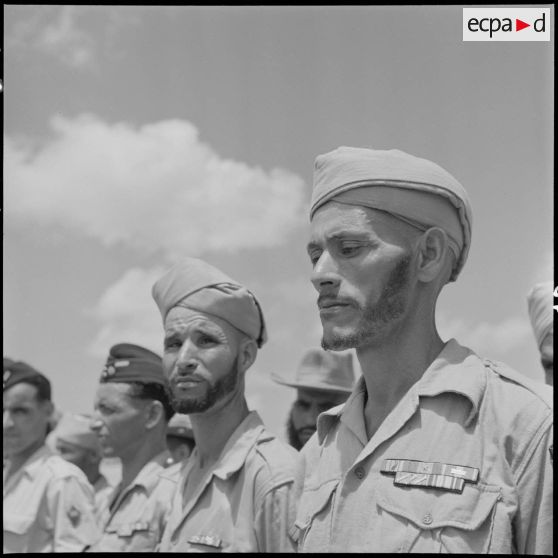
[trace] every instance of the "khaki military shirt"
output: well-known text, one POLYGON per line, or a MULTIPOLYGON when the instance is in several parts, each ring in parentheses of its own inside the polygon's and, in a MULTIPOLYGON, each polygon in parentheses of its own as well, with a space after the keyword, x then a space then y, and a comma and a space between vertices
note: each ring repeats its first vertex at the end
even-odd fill
POLYGON ((199 460, 197 447, 183 465, 182 478, 174 499, 172 509, 159 550, 165 552, 294 552, 294 545, 288 534, 288 528, 294 520, 295 508, 293 489, 295 461, 298 454, 295 450, 266 430, 257 412, 251 411, 234 432, 224 448, 216 464, 206 472, 192 499, 183 503, 184 486, 188 481, 188 474, 199 460))
POLYGON ((58 456, 48 446, 44 445, 36 451, 18 471, 6 479, 9 463, 4 463, 3 488, 3 553, 56 552, 80 552, 97 540, 100 534, 94 515, 94 499, 93 490, 83 472, 77 467, 58 456))
POLYGON ((170 506, 172 497, 176 489, 176 478, 177 466, 174 475, 172 468, 165 469, 164 464, 167 456, 165 452, 159 455, 144 466, 130 485, 121 490, 121 485, 117 486, 107 501, 108 505, 99 511, 100 522, 103 532, 100 541, 91 550, 97 552, 147 552, 154 551, 160 540, 170 506))
POLYGON ((539 553, 552 554, 553 494, 553 475, 550 449, 553 432, 552 388, 529 380, 502 364, 484 360, 452 339, 416 384, 412 386, 372 436, 368 440, 363 416, 366 393, 362 377, 345 404, 321 414, 318 419, 317 432, 301 451, 298 483, 303 477, 302 492, 293 534, 298 539, 299 552, 366 552, 539 553))
POLYGON ((100 474, 99 478, 93 483, 94 497, 96 516, 100 524, 101 518, 105 508, 108 506, 108 501, 114 490, 114 486, 110 485, 107 479, 104 475, 100 474))

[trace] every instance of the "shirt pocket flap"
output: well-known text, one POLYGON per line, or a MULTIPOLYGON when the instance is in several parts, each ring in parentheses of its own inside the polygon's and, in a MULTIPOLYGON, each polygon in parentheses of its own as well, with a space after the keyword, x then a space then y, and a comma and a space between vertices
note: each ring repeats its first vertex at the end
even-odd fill
POLYGON ((448 526, 471 531, 478 529, 487 518, 500 498, 500 491, 499 487, 486 485, 480 486, 466 484, 462 493, 456 493, 434 488, 406 487, 400 487, 392 484, 382 483, 377 500, 379 507, 394 515, 400 516, 424 530, 429 530, 448 526))
POLYGON ((110 533, 116 533, 120 537, 127 537, 132 536, 135 532, 149 531, 149 522, 136 521, 138 522, 126 523, 122 523, 115 525, 110 525, 105 528, 105 532, 110 533))
POLYGON ((33 516, 26 516, 10 514, 4 514, 3 519, 3 530, 20 535, 27 533, 34 521, 35 517, 33 516))
POLYGON ((326 506, 339 481, 333 480, 327 482, 316 488, 309 488, 305 489, 300 500, 296 519, 294 525, 301 530, 305 530, 309 525, 314 517, 322 511, 326 506))

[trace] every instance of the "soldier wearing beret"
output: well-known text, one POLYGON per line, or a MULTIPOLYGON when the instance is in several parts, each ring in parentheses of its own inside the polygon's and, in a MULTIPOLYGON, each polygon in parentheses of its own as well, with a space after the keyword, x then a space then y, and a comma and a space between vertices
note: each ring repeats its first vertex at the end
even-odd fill
POLYGON ((58 424, 52 433, 54 446, 61 457, 79 467, 85 474, 95 493, 95 508, 97 513, 103 508, 106 500, 114 488, 100 470, 100 465, 102 458, 101 448, 97 436, 90 428, 91 416, 81 414, 65 413, 60 419, 58 424))
POLYGON ((296 389, 296 400, 292 405, 288 415, 287 426, 287 436, 289 444, 299 451, 315 432, 317 417, 322 412, 345 402, 352 389, 355 380, 351 354, 339 354, 326 351, 317 348, 308 350, 304 355, 296 371, 296 378, 292 379, 282 377, 272 372, 272 377, 276 382, 296 389))
POLYGON ((181 479, 160 547, 161 551, 285 552, 295 550, 287 530, 294 520, 295 504, 293 490, 296 451, 267 430, 256 412, 248 409, 244 393, 246 372, 255 361, 258 349, 266 341, 267 335, 263 316, 259 303, 251 292, 219 270, 201 260, 189 258, 169 270, 153 287, 153 295, 162 315, 164 326, 164 368, 171 387, 173 405, 176 411, 190 416, 196 444, 194 451, 182 468, 181 479))
POLYGON ((68 552, 81 552, 97 541, 100 535, 95 518, 93 489, 82 471, 53 452, 45 443, 53 408, 50 382, 45 376, 26 363, 4 359, 3 382, 3 446, 4 458, 3 481, 3 553, 68 552))
POLYGON ((301 450, 299 485, 301 495, 295 524, 299 551, 320 552, 427 552, 552 554, 553 512, 553 476, 549 451, 553 434, 552 388, 530 380, 504 364, 481 357, 453 339, 442 341, 435 325, 436 300, 445 283, 456 280, 467 259, 471 238, 471 206, 462 184, 436 163, 395 150, 342 147, 316 158, 310 217, 310 238, 307 246, 323 332, 322 347, 334 351, 355 348, 362 373, 345 405, 320 414, 316 434, 301 450))
POLYGON ((145 348, 129 343, 122 343, 113 346, 110 350, 95 397, 95 410, 90 426, 96 434, 105 457, 119 457, 122 465, 122 479, 105 502, 105 507, 99 511, 100 522, 103 532, 100 541, 90 550, 98 552, 142 552, 154 551, 159 543, 176 485, 172 470, 164 468, 168 455, 165 439, 167 424, 174 413, 168 397, 168 384, 163 374, 161 357, 145 348))

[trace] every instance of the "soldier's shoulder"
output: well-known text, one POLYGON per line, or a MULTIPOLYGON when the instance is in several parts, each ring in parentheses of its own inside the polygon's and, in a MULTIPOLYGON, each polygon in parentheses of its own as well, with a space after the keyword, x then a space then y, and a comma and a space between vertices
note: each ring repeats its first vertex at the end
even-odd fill
POLYGON ((553 406, 553 388, 543 383, 532 379, 522 374, 503 362, 485 358, 483 361, 484 366, 490 372, 489 380, 496 384, 501 392, 503 397, 508 397, 517 403, 522 400, 526 403, 536 405, 552 414, 553 406))
POLYGON ((58 455, 49 455, 45 460, 43 465, 44 471, 54 479, 67 479, 74 478, 80 482, 89 485, 87 478, 84 473, 80 468, 64 459, 58 455))
POLYGON ((294 448, 271 432, 264 428, 255 447, 255 451, 259 467, 262 469, 260 475, 276 480, 293 478, 297 459, 299 454, 294 448))

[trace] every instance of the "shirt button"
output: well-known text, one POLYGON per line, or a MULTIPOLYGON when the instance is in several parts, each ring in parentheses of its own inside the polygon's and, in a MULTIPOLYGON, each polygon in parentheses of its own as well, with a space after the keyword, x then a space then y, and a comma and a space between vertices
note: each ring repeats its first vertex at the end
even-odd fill
POLYGON ((358 479, 360 479, 364 478, 365 474, 365 472, 363 468, 361 467, 357 467, 355 470, 355 475, 356 475, 358 479))
POLYGON ((432 514, 428 513, 426 514, 425 514, 422 520, 424 524, 429 525, 433 522, 432 514))

